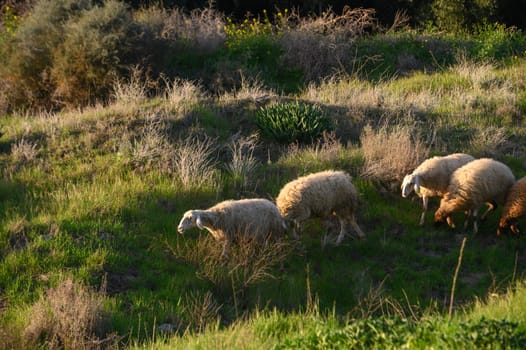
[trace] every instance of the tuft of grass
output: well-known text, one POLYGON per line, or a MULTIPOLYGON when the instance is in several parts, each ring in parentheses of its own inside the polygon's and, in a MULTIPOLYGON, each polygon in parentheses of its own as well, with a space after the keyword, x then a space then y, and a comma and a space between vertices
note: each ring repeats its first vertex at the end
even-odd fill
POLYGON ((23 335, 28 346, 38 346, 42 344, 51 349, 67 348, 76 349, 89 349, 110 348, 115 345, 117 337, 109 335, 108 320, 103 307, 103 296, 75 282, 71 279, 66 279, 54 288, 49 288, 46 292, 32 308, 31 319, 23 335))
POLYGON ((178 181, 184 190, 189 190, 198 189, 207 186, 215 187, 215 168, 216 162, 213 157, 217 147, 213 139, 207 137, 201 138, 191 135, 186 138, 179 141, 176 146, 173 154, 174 162, 174 170, 178 181))
POLYGON ((226 168, 229 174, 233 177, 234 183, 239 184, 242 189, 246 189, 253 179, 252 178, 260 162, 254 157, 254 152, 258 144, 258 134, 254 134, 247 137, 241 136, 233 139, 228 146, 228 149, 230 153, 230 161, 226 164, 226 168))

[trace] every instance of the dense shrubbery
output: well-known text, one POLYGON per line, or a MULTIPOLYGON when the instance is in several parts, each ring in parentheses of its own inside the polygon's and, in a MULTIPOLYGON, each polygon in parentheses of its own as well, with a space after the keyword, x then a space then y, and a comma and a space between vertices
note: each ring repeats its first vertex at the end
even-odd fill
MULTIPOLYGON (((132 10, 118 0, 107 1, 102 4, 91 0, 74 1, 68 0, 39 0, 25 18, 20 19, 6 11, 0 43, 0 88, 2 95, 0 110, 12 110, 24 108, 41 108, 72 107, 108 101, 115 80, 129 77, 137 64, 156 81, 161 76, 187 78, 201 81, 204 87, 214 93, 238 89, 247 78, 260 80, 263 85, 279 91, 293 92, 313 81, 318 81, 336 73, 350 74, 377 80, 416 70, 435 70, 454 63, 459 53, 477 60, 490 60, 523 55, 526 48, 526 36, 519 30, 513 30, 497 24, 473 25, 474 34, 458 34, 449 37, 418 33, 401 28, 405 22, 401 16, 387 32, 378 25, 371 9, 344 9, 341 15, 328 11, 317 17, 301 18, 296 11, 279 11, 272 17, 251 17, 238 24, 211 8, 197 10, 187 13, 180 9, 167 10, 155 7, 132 10)), ((445 13, 448 7, 440 5, 439 10, 445 13)))

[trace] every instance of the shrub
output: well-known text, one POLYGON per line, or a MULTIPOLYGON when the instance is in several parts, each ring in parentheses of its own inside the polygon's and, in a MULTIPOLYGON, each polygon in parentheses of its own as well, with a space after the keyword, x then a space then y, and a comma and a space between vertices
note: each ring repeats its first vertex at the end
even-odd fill
POLYGON ((274 43, 274 33, 275 29, 266 16, 262 22, 257 18, 245 19, 242 23, 238 24, 234 23, 230 18, 227 18, 227 23, 224 28, 226 35, 226 41, 225 43, 228 55, 230 58, 240 59, 249 66, 253 66, 257 64, 265 63, 269 64, 277 62, 277 58, 279 55, 279 49, 274 43))
POLYGON ((174 43, 182 44, 186 46, 194 47, 204 52, 212 52, 225 42, 225 35, 224 26, 225 24, 224 15, 218 11, 209 7, 204 9, 196 9, 188 14, 181 9, 175 8, 166 19, 163 31, 163 37, 174 43))
POLYGON ((279 17, 287 24, 282 26, 282 34, 279 38, 279 43, 284 52, 282 59, 285 66, 299 67, 302 71, 306 81, 331 75, 336 70, 351 68, 350 51, 353 41, 362 36, 374 26, 374 9, 352 9, 346 8, 342 15, 337 15, 330 11, 324 12, 321 16, 302 19, 294 12, 289 15, 279 17), (297 21, 297 25, 292 24, 297 21))
POLYGON ((107 336, 107 317, 103 308, 103 299, 101 295, 70 279, 67 279, 54 288, 50 288, 33 307, 30 323, 25 330, 23 336, 28 345, 35 346, 43 340, 48 349, 88 349, 105 348, 100 344, 106 344, 108 348, 115 344, 115 340, 107 336))
POLYGON ((63 23, 80 16, 82 12, 91 8, 93 3, 89 0, 41 0, 36 2, 33 10, 27 18, 21 22, 13 36, 6 44, 0 66, 0 80, 4 80, 6 86, 5 90, 9 95, 7 103, 11 106, 49 106, 49 97, 53 90, 50 78, 50 69, 52 65, 53 50, 64 40, 65 33, 63 23))
POLYGON ((508 28, 504 25, 498 24, 489 24, 485 23, 476 27, 473 35, 475 40, 474 51, 473 55, 474 55, 476 59, 487 60, 497 60, 523 54, 526 48, 526 36, 520 29, 512 28, 508 28))
POLYGON ((435 23, 438 27, 440 29, 452 32, 460 32, 466 29, 471 29, 477 24, 492 20, 492 16, 494 15, 496 6, 496 0, 434 0, 431 6, 431 10, 435 23))
POLYGON ((296 141, 305 142, 309 142, 331 128, 330 121, 324 114, 319 106, 297 102, 280 103, 260 108, 257 113, 257 123, 263 134, 267 137, 282 142, 290 143, 296 141))
POLYGON ((51 78, 55 86, 54 97, 67 105, 87 104, 92 103, 107 96, 110 91, 115 78, 125 73, 128 67, 137 59, 135 49, 140 33, 140 29, 133 21, 130 13, 124 4, 115 0, 106 1, 103 7, 96 7, 84 12, 80 19, 67 21, 64 27, 65 34, 62 45, 57 46, 53 51, 53 62, 51 72, 51 78))

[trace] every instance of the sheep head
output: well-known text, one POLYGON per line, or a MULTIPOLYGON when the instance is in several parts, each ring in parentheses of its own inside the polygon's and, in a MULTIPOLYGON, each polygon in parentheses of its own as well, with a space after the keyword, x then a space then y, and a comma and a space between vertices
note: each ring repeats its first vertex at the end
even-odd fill
POLYGON ((200 223, 200 216, 198 212, 194 210, 190 210, 186 212, 185 212, 182 218, 179 223, 178 227, 178 231, 181 235, 182 234, 187 230, 194 227, 199 227, 200 229, 198 222, 197 222, 198 218, 200 223))
POLYGON ((512 220, 502 217, 499 221, 499 223, 497 231, 497 235, 499 236, 503 234, 507 229, 511 230, 511 232, 515 234, 519 234, 520 232, 519 227, 518 229, 517 223, 512 220))
POLYGON ((410 174, 404 177, 401 187, 402 193, 402 197, 406 198, 413 190, 418 194, 420 193, 420 187, 418 175, 410 174))
POLYGON ((445 221, 451 228, 455 228, 455 225, 452 218, 452 212, 449 212, 443 209, 444 208, 440 208, 435 212, 434 217, 434 222, 435 226, 439 225, 445 221))

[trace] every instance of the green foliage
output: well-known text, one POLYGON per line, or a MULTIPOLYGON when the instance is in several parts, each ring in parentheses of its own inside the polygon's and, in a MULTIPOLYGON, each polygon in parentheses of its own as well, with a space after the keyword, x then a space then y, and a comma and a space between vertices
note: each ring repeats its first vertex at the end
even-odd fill
POLYGON ((338 349, 342 348, 363 349, 397 349, 407 347, 413 349, 426 349, 431 347, 444 348, 461 348, 465 349, 498 348, 508 349, 521 347, 526 338, 526 330, 522 324, 503 320, 482 319, 465 323, 453 323, 449 324, 444 320, 436 319, 416 323, 407 319, 382 317, 374 319, 354 320, 344 326, 336 327, 332 324, 319 321, 311 324, 298 335, 285 336, 283 341, 275 349, 338 349))
POLYGON ((1 22, 3 26, 0 30, 0 46, 5 40, 13 35, 20 21, 20 19, 17 15, 13 13, 13 10, 8 4, 4 9, 1 22))
POLYGON ((64 40, 65 33, 63 23, 81 15, 82 11, 90 9, 93 5, 90 0, 75 1, 71 0, 61 0, 57 1, 47 0, 41 0, 36 3, 31 15, 20 23, 12 39, 6 44, 4 56, 0 66, 0 75, 8 85, 6 89, 10 101, 14 106, 21 107, 33 104, 37 105, 45 101, 49 102, 49 97, 53 89, 50 79, 50 69, 52 65, 53 50, 64 40))
POLYGON ((526 51, 526 36, 520 29, 512 28, 508 28, 501 24, 496 23, 492 24, 485 23, 476 27, 473 35, 475 42, 473 49, 473 55, 476 59, 487 60, 500 60, 506 58, 517 56, 522 56, 526 51))
POLYGON ((56 48, 53 53, 53 66, 51 70, 51 77, 56 88, 53 94, 65 104, 87 104, 106 96, 115 78, 125 72, 134 60, 135 48, 139 33, 139 29, 132 20, 131 14, 123 3, 116 0, 106 1, 103 7, 96 7, 84 12, 78 20, 65 22, 63 43, 56 48))
POLYGON ((295 101, 297 102, 280 103, 260 108, 257 113, 257 124, 264 135, 277 141, 289 143, 294 141, 309 142, 331 128, 330 121, 323 113, 323 112, 318 106, 295 101))
POLYGON ((274 35, 276 30, 265 14, 263 22, 258 19, 260 18, 246 19, 240 24, 235 23, 229 18, 227 18, 227 23, 224 28, 226 36, 225 46, 229 57, 236 59, 240 57, 245 61, 247 65, 252 66, 258 64, 275 64, 279 55, 279 48, 274 42, 275 40, 274 35))
POLYGON ((431 7, 435 24, 442 30, 458 33, 464 30, 473 28, 476 25, 487 21, 491 21, 497 4, 496 0, 433 0, 431 7))

